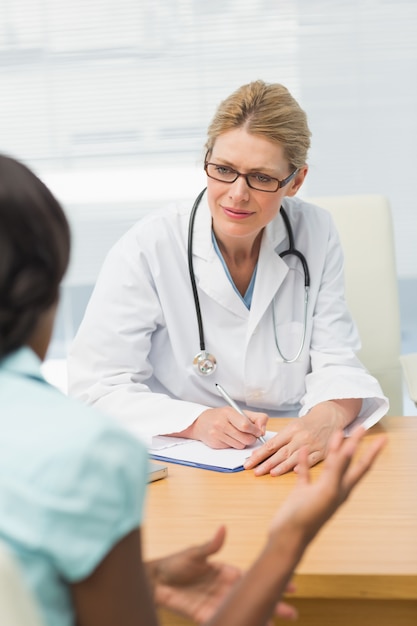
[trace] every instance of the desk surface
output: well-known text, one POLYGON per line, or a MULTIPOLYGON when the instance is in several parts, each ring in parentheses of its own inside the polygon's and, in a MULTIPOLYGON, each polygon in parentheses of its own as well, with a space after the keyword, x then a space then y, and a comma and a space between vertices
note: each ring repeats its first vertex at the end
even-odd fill
MULTIPOLYGON (((357 487, 351 497, 323 529, 310 546, 297 569, 295 579, 297 590, 295 595, 300 598, 375 599, 417 600, 417 417, 386 417, 366 434, 362 446, 366 446, 380 431, 388 433, 388 443, 372 470, 357 487)), ((170 464, 168 478, 149 485, 144 530, 144 548, 146 558, 154 558, 207 539, 221 523, 227 526, 227 540, 218 558, 246 569, 252 562, 263 545, 271 517, 297 480, 294 474, 273 478, 269 476, 255 478, 251 471, 227 474, 170 464)), ((269 421, 268 430, 278 430, 286 420, 277 419, 269 421)), ((322 470, 320 464, 311 470, 315 476, 322 470)))

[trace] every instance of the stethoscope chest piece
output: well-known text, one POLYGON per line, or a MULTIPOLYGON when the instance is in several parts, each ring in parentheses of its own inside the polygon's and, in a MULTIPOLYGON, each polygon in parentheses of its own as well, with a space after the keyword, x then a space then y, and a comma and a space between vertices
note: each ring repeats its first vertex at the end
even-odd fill
POLYGON ((217 366, 217 362, 215 357, 211 354, 204 350, 196 354, 193 361, 193 365, 197 370, 200 375, 208 376, 212 374, 215 370, 217 366))

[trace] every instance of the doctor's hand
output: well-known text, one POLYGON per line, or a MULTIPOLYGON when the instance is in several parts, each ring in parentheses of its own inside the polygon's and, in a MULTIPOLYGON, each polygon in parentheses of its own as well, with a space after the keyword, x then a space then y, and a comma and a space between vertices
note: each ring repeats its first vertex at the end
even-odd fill
POLYGON ((308 452, 307 459, 308 466, 312 467, 326 457, 330 439, 335 432, 344 429, 357 415, 361 408, 361 399, 343 399, 323 402, 312 408, 308 414, 300 418, 295 418, 272 438, 259 448, 254 451, 251 456, 244 464, 245 469, 254 469, 255 475, 263 475, 269 473, 273 476, 277 476, 293 470, 297 473, 299 453, 302 448, 307 447, 308 452))
POLYGON ((257 438, 265 434, 266 424, 268 420, 268 416, 263 413, 249 411, 245 411, 245 415, 242 415, 228 405, 224 407, 209 409, 200 414, 193 424, 180 434, 183 437, 189 437, 203 442, 210 447, 218 449, 227 448, 243 449, 248 446, 252 445, 256 442, 257 438))
MULTIPOLYGON (((220 562, 207 560, 213 555, 219 551, 224 544, 225 534, 225 527, 221 526, 210 540, 202 544, 185 549, 177 553, 147 563, 148 573, 153 587, 155 602, 159 605, 186 616, 198 623, 208 622, 212 618, 223 601, 243 574, 237 567, 220 562)), ((285 602, 279 602, 275 608, 275 614, 281 618, 293 620, 297 617, 297 610, 285 602)), ((293 585, 289 584, 286 591, 291 592, 295 591, 293 585)))

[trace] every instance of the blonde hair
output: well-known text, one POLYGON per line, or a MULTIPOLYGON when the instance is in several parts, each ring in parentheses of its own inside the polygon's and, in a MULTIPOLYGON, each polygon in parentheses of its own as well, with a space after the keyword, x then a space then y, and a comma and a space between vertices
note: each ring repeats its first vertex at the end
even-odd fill
POLYGON ((285 157, 293 168, 299 168, 306 164, 311 134, 307 122, 306 114, 289 92, 283 85, 277 83, 267 84, 261 79, 242 86, 235 91, 220 104, 208 128, 206 147, 206 152, 211 152, 218 136, 227 131, 238 128, 244 127, 248 133, 263 136, 282 145, 285 157))

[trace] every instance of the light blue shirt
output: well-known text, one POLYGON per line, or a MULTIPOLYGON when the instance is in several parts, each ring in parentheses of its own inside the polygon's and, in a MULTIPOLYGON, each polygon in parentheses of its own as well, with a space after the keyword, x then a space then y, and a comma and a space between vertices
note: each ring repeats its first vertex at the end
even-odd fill
POLYGON ((237 294, 244 303, 246 307, 250 310, 252 301, 253 294, 257 271, 257 264, 254 270, 249 284, 244 296, 242 296, 235 284, 222 254, 218 245, 217 240, 212 230, 212 240, 214 248, 222 264, 226 274, 233 288, 237 294))
POLYGON ((75 626, 75 617, 72 609, 69 584, 88 577, 109 551, 122 537, 140 525, 147 478, 147 452, 141 444, 109 418, 65 396, 45 381, 40 371, 40 359, 28 348, 22 348, 0 362, 0 536, 15 553, 30 587, 37 598, 47 626, 75 626))

